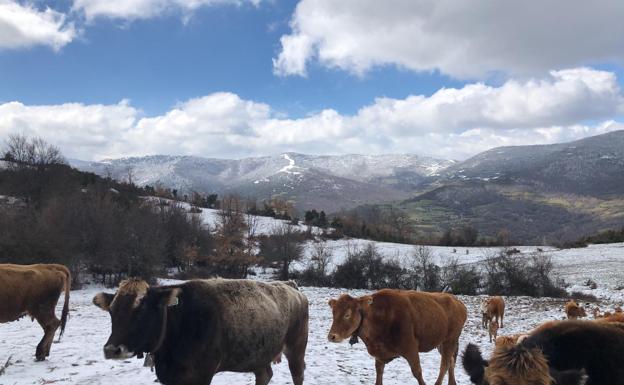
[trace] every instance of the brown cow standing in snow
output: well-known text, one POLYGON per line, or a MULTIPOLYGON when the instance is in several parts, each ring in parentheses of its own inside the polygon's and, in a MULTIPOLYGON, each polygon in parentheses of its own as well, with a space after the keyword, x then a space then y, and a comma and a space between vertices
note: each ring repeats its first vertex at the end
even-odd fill
POLYGON ((7 264, 0 264, 0 323, 14 321, 24 316, 29 315, 39 323, 44 330, 44 335, 36 349, 36 361, 43 361, 49 354, 57 327, 61 328, 59 338, 63 334, 68 316, 71 281, 71 274, 65 266, 54 264, 21 265, 7 264), (60 294, 65 292, 65 299, 60 320, 56 318, 55 310, 60 294))
POLYGON ((575 319, 586 317, 586 313, 583 307, 579 306, 574 300, 569 300, 565 305, 565 312, 568 319, 577 320, 575 319))
POLYGON ((456 385, 454 371, 458 350, 458 341, 467 317, 466 307, 454 295, 443 293, 427 293, 414 291, 385 289, 371 295, 355 298, 345 294, 339 298, 328 301, 333 313, 333 322, 328 336, 329 342, 340 342, 348 338, 363 340, 369 353, 375 358, 376 378, 375 385, 382 385, 385 364, 401 356, 408 361, 414 376, 420 385, 425 385, 419 359, 419 352, 428 352, 437 347, 442 356, 439 374, 435 384, 440 385, 447 372, 449 376, 448 384, 456 385))
POLYGON ((488 325, 494 318, 497 322, 499 327, 503 329, 503 321, 505 309, 505 305, 504 300, 500 295, 495 297, 489 297, 484 299, 481 304, 482 320, 482 325, 484 329, 488 329, 488 325))

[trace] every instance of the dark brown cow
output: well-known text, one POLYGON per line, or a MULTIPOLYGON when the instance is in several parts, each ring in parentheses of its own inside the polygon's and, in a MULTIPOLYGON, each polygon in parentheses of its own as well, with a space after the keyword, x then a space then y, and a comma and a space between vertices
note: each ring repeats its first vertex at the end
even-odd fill
POLYGON ((187 385, 209 385, 215 373, 226 371, 255 373, 257 385, 267 385, 272 377, 271 362, 280 358, 281 351, 286 356, 294 385, 303 385, 305 363, 304 359, 308 334, 308 301, 292 282, 263 283, 255 281, 218 279, 189 281, 179 285, 151 287, 144 281, 132 279, 122 282, 116 294, 99 293, 93 300, 96 305, 110 313, 112 322, 112 332, 104 347, 105 358, 122 359, 145 353, 151 353, 159 381, 164 384, 187 385))
POLYGON ((68 316, 71 281, 71 274, 65 266, 53 264, 21 265, 6 264, 0 264, 0 323, 13 321, 27 315, 37 320, 44 330, 44 335, 36 349, 36 361, 43 361, 49 354, 56 330, 60 325, 60 332, 59 339, 63 334, 68 316), (55 310, 60 294, 65 293, 64 306, 62 310, 61 319, 56 318, 55 310))
POLYGON ((435 385, 440 385, 447 372, 449 376, 448 384, 456 385, 454 370, 458 349, 458 341, 467 317, 466 307, 454 295, 443 293, 426 293, 414 291, 385 289, 371 295, 355 298, 344 294, 337 300, 333 299, 329 301, 333 314, 333 321, 328 337, 330 342, 340 342, 348 338, 362 338, 369 353, 375 358, 376 376, 376 385, 382 385, 385 364, 401 356, 408 361, 414 376, 420 385, 425 385, 419 359, 419 352, 428 352, 437 347, 442 357, 439 374, 435 385))
POLYGON ((587 321, 571 321, 549 322, 542 324, 516 345, 506 345, 497 347, 489 362, 483 360, 477 347, 469 343, 463 358, 464 367, 475 385, 507 385, 512 384, 523 385, 580 384, 581 373, 585 372, 588 377, 586 385, 624 385, 624 367, 623 363, 624 351, 624 324, 618 323, 587 321))

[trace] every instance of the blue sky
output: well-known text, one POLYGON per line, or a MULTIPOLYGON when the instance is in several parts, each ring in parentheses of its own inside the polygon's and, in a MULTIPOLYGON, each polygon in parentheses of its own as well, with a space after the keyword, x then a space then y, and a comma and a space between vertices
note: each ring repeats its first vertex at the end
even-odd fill
MULTIPOLYGON (((69 102, 99 103, 112 104, 128 98, 148 115, 164 113, 178 102, 219 91, 234 92, 243 98, 261 101, 296 118, 324 108, 333 108, 342 113, 353 113, 379 96, 403 98, 410 94, 431 94, 441 87, 456 86, 464 83, 436 73, 416 73, 391 67, 376 69, 362 77, 314 65, 307 77, 280 77, 273 74, 272 59, 280 49, 279 37, 289 31, 288 23, 297 1, 288 0, 264 4, 258 7, 252 5, 207 7, 198 10, 186 22, 176 12, 154 19, 133 21, 99 20, 83 27, 84 32, 77 41, 56 52, 44 46, 0 52, 0 102, 19 100, 27 104, 57 104, 69 102)), ((62 4, 57 9, 68 11, 68 4, 62 4)))
POLYGON ((317 153, 410 153, 460 159, 498 145, 545 143, 574 139, 622 128, 624 106, 622 93, 624 49, 617 38, 623 34, 624 5, 614 0, 593 8, 576 1, 557 0, 545 6, 483 1, 476 6, 469 1, 393 0, 383 4, 373 0, 348 0, 338 3, 327 0, 81 0, 24 2, 19 0, 0 0, 0 31, 9 31, 0 37, 0 137, 16 132, 41 136, 59 145, 70 157, 93 158, 161 153, 238 157, 293 151, 317 153), (562 20, 556 31, 547 17, 535 18, 537 13, 562 20))

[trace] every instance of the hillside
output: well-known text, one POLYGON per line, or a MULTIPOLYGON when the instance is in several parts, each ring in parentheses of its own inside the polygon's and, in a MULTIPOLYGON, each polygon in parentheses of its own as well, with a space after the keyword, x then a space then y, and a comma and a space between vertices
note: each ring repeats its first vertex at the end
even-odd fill
POLYGON ((428 190, 395 206, 405 211, 414 222, 417 229, 422 233, 439 233, 447 229, 468 225, 475 227, 482 236, 495 237, 502 230, 507 230, 514 241, 522 243, 546 244, 570 240, 608 228, 619 227, 624 224, 624 131, 617 131, 572 142, 552 145, 500 147, 479 154, 463 162, 455 164, 442 171, 439 176, 428 185, 428 190))
POLYGON ((128 180, 129 171, 133 180, 138 185, 152 185, 160 184, 187 193, 193 191, 224 194, 231 193, 263 199, 277 196, 294 201, 299 209, 323 209, 329 212, 355 207, 361 204, 383 202, 408 198, 414 190, 428 179, 454 162, 410 155, 388 155, 370 156, 360 155, 316 156, 293 153, 286 153, 280 155, 236 160, 207 158, 188 156, 153 156, 134 158, 111 159, 98 162, 70 161, 73 167, 103 175, 109 175, 116 179, 128 180))
POLYGON ((497 182, 504 184, 519 184, 531 186, 542 191, 605 197, 624 194, 624 131, 616 131, 568 143, 546 145, 499 147, 483 152, 463 162, 453 165, 442 172, 438 182, 443 183, 453 181, 478 180, 497 182))
POLYGON ((322 209, 329 213, 350 209, 363 213, 375 206, 400 208, 411 218, 420 234, 439 234, 448 229, 468 225, 476 227, 482 236, 495 237, 502 230, 508 230, 514 241, 522 243, 556 243, 624 224, 624 131, 617 131, 572 142, 548 145, 501 147, 488 150, 462 162, 448 161, 410 155, 367 155, 316 156, 293 153, 237 160, 179 156, 157 156, 115 159, 96 162, 71 161, 73 167, 122 180, 130 178, 139 185, 161 185, 177 189, 183 193, 194 191, 203 192, 232 193, 264 199, 277 196, 294 202, 298 210, 322 209))

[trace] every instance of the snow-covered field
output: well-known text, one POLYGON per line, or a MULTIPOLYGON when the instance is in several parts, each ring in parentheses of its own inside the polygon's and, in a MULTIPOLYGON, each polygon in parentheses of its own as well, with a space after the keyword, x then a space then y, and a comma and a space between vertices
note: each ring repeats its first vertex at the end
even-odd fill
MULTIPOLYGON (((122 384, 145 385, 154 383, 155 374, 142 366, 142 360, 112 361, 103 359, 102 348, 110 333, 110 317, 91 303, 93 296, 104 288, 91 286, 71 293, 70 318, 63 341, 53 344, 49 360, 42 362, 34 362, 35 347, 42 335, 42 329, 27 318, 14 322, 0 325, 0 369, 8 359, 10 364, 0 378, 0 385, 27 384, 122 384)), ((332 320, 327 301, 345 292, 338 289, 301 287, 302 292, 310 299, 310 331, 307 355, 306 384, 374 384, 374 360, 368 355, 362 342, 352 347, 347 344, 329 344, 326 337, 332 320)), ((604 310, 610 310, 624 302, 624 280, 624 244, 597 245, 581 249, 561 250, 541 248, 553 258, 557 274, 571 284, 570 290, 590 292, 601 299, 599 306, 604 310), (596 281, 599 287, 593 291, 582 285, 588 278, 596 281)), ((499 335, 524 332, 547 320, 563 318, 563 300, 537 299, 522 297, 508 297, 504 329, 499 330, 499 335)), ((481 297, 463 297, 459 297, 468 306, 469 318, 461 338, 461 350, 469 342, 479 343, 488 355, 491 349, 486 331, 480 328, 479 304, 481 297)), ((460 263, 477 264, 499 251, 491 248, 472 248, 430 247, 435 262, 441 265, 456 257, 460 263)), ((384 378, 386 385, 416 383, 405 360, 399 359, 386 366, 384 378)), ((351 250, 365 247, 370 241, 355 239, 325 242, 333 254, 332 265, 340 264, 351 250)), ((385 257, 407 262, 415 247, 411 245, 374 242, 378 252, 385 257)), ((439 357, 437 351, 420 355, 425 379, 429 383, 433 383, 438 373, 439 357)), ((247 374, 221 373, 212 382, 217 385, 254 383, 253 375, 247 374)), ((272 384, 292 384, 287 363, 275 364, 272 384)), ((267 234, 282 221, 258 216, 257 234, 267 234)), ((313 250, 313 241, 308 241, 303 260, 292 265, 293 270, 306 267, 313 250)), ((217 218, 216 210, 202 209, 201 218, 209 225, 214 225, 217 218)), ((468 379, 459 365, 456 371, 459 384, 469 384, 468 379)), ((525 257, 536 251, 538 247, 517 247, 525 257)), ((354 290, 351 295, 362 295, 367 292, 354 290)), ((260 274, 256 279, 264 279, 268 275, 260 274)))
MULTIPOLYGON (((91 298, 103 288, 90 287, 72 293, 70 311, 71 317, 62 341, 52 346, 51 356, 44 362, 34 362, 34 349, 42 334, 40 327, 26 318, 16 322, 0 325, 0 366, 10 357, 11 364, 0 378, 1 385, 26 384, 153 384, 156 376, 147 368, 142 367, 142 360, 112 361, 103 359, 102 348, 110 332, 109 315, 91 304, 91 298)), ((374 364, 361 343, 351 347, 347 344, 329 344, 326 338, 331 322, 331 313, 326 301, 346 291, 338 289, 304 287, 300 289, 310 298, 310 334, 307 356, 306 384, 374 384, 374 364)), ((598 282, 598 289, 590 291, 603 299, 598 305, 604 310, 612 309, 624 299, 621 292, 616 289, 624 278, 624 244, 611 244, 573 250, 550 251, 557 265, 557 273, 573 285, 572 289, 580 288, 583 281, 590 278, 598 282)), ((563 300, 510 297, 507 301, 507 313, 504 327, 498 334, 510 334, 526 331, 545 321, 563 318, 563 300)), ((469 318, 461 339, 462 349, 469 342, 479 343, 488 355, 491 348, 486 331, 481 329, 478 308, 480 297, 462 297, 469 310, 469 318)), ((405 361, 399 358, 387 366, 385 373, 385 383, 389 385, 415 382, 405 361)), ((420 356, 427 383, 434 383, 440 359, 436 351, 420 356)), ((221 373, 214 379, 213 384, 253 384, 253 376, 248 374, 221 373)), ((273 384, 292 384, 285 361, 274 366, 273 384)), ((468 379, 459 366, 456 372, 460 384, 469 384, 468 379)), ((353 295, 364 295, 366 291, 349 291, 353 295)), ((478 249, 470 249, 470 256, 478 255, 478 249)), ((436 252, 443 252, 445 248, 435 248, 436 252)))

